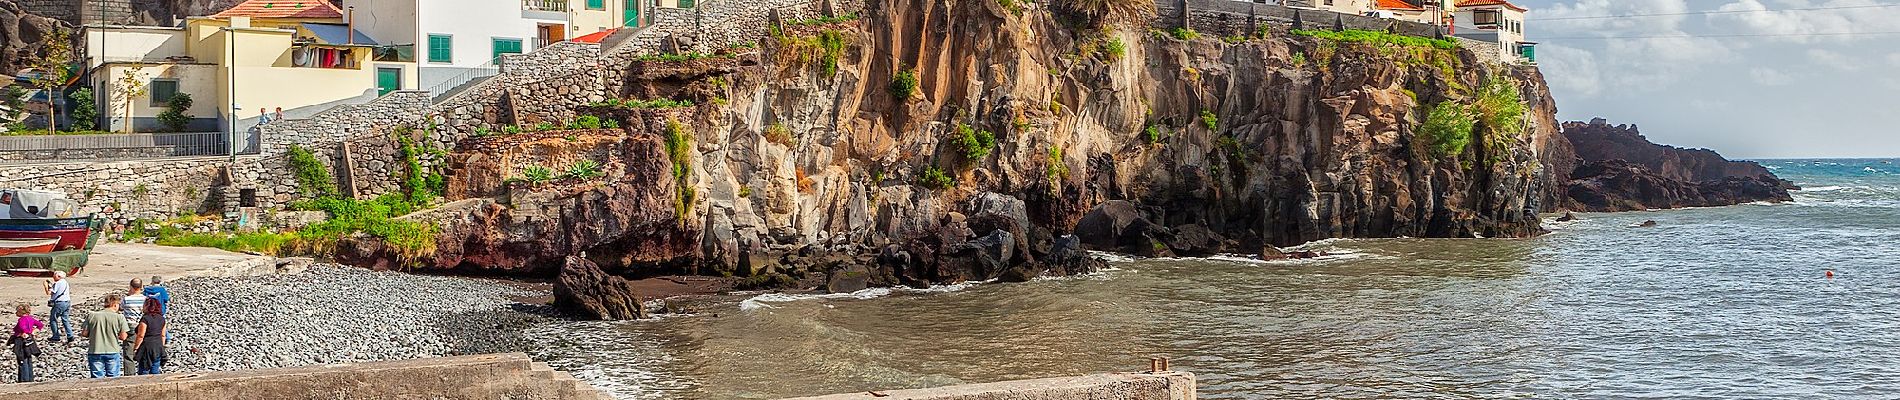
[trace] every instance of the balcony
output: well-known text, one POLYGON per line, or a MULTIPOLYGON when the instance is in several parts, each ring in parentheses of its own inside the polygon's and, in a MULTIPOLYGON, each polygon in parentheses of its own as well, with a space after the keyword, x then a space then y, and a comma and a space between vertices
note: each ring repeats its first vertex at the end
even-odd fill
POLYGON ((568 0, 522 0, 523 10, 534 11, 557 12, 564 13, 570 11, 570 5, 568 0))

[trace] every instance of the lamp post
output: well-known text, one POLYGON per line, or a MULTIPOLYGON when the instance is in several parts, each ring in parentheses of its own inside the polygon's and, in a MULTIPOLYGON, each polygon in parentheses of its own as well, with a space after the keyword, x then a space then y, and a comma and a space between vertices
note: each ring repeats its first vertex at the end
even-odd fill
POLYGON ((235 163, 238 153, 237 143, 238 137, 238 118, 241 107, 237 101, 237 87, 235 77, 235 70, 236 66, 235 59, 235 28, 227 26, 222 29, 227 37, 227 47, 228 55, 225 63, 227 71, 228 93, 228 101, 230 105, 230 113, 227 119, 229 142, 228 148, 230 160, 235 163))

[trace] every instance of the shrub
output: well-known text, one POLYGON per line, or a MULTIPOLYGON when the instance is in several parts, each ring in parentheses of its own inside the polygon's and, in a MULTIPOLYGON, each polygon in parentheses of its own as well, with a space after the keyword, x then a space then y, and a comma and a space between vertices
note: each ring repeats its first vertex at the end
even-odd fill
MULTIPOLYGON (((1026 8, 1015 0, 997 0, 997 3, 1006 10, 1017 16, 1023 16, 1026 8)), ((1028 1, 1030 0, 1023 0, 1028 1)))
POLYGON ((555 130, 559 128, 558 126, 551 122, 544 121, 540 122, 533 126, 533 130, 538 132, 543 131, 548 131, 555 130))
POLYGON ((77 131, 90 131, 96 128, 97 109, 92 89, 82 87, 74 91, 67 96, 71 101, 73 105, 69 112, 71 120, 69 129, 77 131))
POLYGON ((188 113, 194 102, 189 94, 178 93, 166 102, 166 109, 158 114, 157 118, 170 132, 181 132, 185 130, 193 116, 188 113))
POLYGON ((1204 110, 1200 115, 1200 119, 1204 127, 1211 131, 1214 131, 1218 129, 1218 117, 1213 112, 1204 110))
POLYGON ((493 133, 489 127, 483 126, 477 126, 470 135, 473 137, 484 137, 492 135, 493 133))
POLYGON ((950 138, 949 142, 964 158, 966 162, 974 163, 986 157, 996 147, 996 139, 993 133, 986 130, 980 130, 965 124, 958 124, 955 129, 954 135, 950 138))
POLYGON ((1463 153, 1466 146, 1470 143, 1476 116, 1465 106, 1449 100, 1437 104, 1428 111, 1426 119, 1419 128, 1419 133, 1427 144, 1433 155, 1441 159, 1455 156, 1463 153))
POLYGON ((294 208, 306 210, 321 210, 331 214, 331 219, 304 227, 296 233, 302 246, 313 248, 326 247, 338 239, 359 233, 383 239, 384 243, 396 251, 399 259, 411 260, 434 253, 437 228, 432 223, 393 219, 417 211, 421 205, 394 194, 386 194, 369 201, 362 201, 351 199, 324 198, 298 203, 294 208))
POLYGON ((520 180, 534 184, 541 184, 549 182, 554 179, 554 174, 553 170, 545 166, 537 165, 530 165, 523 168, 521 172, 520 180))
POLYGON ((766 127, 764 131, 764 138, 770 142, 789 146, 793 144, 793 137, 790 128, 780 122, 774 122, 766 127))
POLYGON ((599 129, 603 126, 599 117, 591 115, 585 115, 578 118, 575 122, 575 126, 581 129, 599 129))
POLYGON ((1522 132, 1524 125, 1524 116, 1527 107, 1522 100, 1515 82, 1509 79, 1495 76, 1486 80, 1480 90, 1475 105, 1475 110, 1486 129, 1492 136, 1513 136, 1522 132))
POLYGON ((1062 147, 1052 145, 1048 151, 1046 173, 1047 177, 1052 181, 1066 178, 1069 174, 1069 169, 1065 161, 1062 147))
POLYGON ((737 196, 743 198, 749 198, 753 193, 753 189, 748 186, 741 186, 737 193, 737 196))
POLYGON ((1306 64, 1307 60, 1303 52, 1295 52, 1291 58, 1291 62, 1294 66, 1298 67, 1306 64))
POLYGON ((895 74, 889 86, 889 90, 893 96, 900 100, 907 100, 916 95, 919 83, 914 71, 908 70, 904 70, 895 74))
POLYGON ((1200 34, 1196 31, 1189 28, 1177 27, 1168 31, 1169 35, 1170 36, 1176 39, 1184 41, 1191 41, 1199 38, 1200 34))
POLYGON ((1101 49, 1105 60, 1110 63, 1116 62, 1124 57, 1127 49, 1125 43, 1118 38, 1110 38, 1101 49))
POLYGON ((298 184, 299 191, 305 198, 337 197, 339 193, 334 178, 331 173, 329 167, 324 164, 309 150, 297 145, 291 145, 287 150, 287 164, 298 184))
POLYGON ((518 134, 522 133, 522 129, 516 125, 508 125, 503 128, 504 133, 511 135, 518 134))
POLYGON ((696 199, 696 193, 690 182, 692 171, 692 138, 686 127, 676 120, 669 119, 666 124, 666 137, 665 146, 672 166, 671 171, 679 194, 676 198, 676 214, 683 223, 692 206, 696 199))
POLYGON ((1151 144, 1157 144, 1161 142, 1162 137, 1159 125, 1148 125, 1144 131, 1144 136, 1147 142, 1151 144))
POLYGON ((933 165, 925 168, 918 180, 918 184, 927 188, 940 190, 955 186, 955 180, 942 170, 933 165))

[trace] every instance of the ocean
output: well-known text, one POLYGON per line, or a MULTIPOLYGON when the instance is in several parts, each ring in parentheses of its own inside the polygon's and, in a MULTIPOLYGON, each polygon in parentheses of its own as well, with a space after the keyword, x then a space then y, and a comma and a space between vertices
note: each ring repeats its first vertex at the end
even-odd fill
POLYGON ((1579 214, 1579 221, 1548 224, 1553 233, 1533 239, 1411 239, 1327 240, 1300 247, 1337 253, 1322 260, 1263 262, 1237 257, 1139 260, 1117 257, 1103 273, 1014 284, 970 284, 921 290, 879 289, 833 296, 743 295, 693 316, 622 322, 559 322, 533 328, 536 357, 627 399, 768 398, 1141 370, 1157 355, 1199 376, 1201 398, 1862 398, 1900 395, 1900 214, 1900 159, 1762 160, 1779 175, 1806 188, 1790 203, 1606 214, 1579 214))

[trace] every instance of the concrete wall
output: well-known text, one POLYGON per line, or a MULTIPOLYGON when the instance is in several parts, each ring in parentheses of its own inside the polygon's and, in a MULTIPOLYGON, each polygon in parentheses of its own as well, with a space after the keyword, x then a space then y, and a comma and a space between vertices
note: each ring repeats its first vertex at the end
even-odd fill
POLYGON ((187 54, 185 32, 183 28, 163 27, 115 27, 107 28, 87 27, 85 33, 88 68, 95 67, 105 62, 137 61, 154 62, 162 61, 167 57, 187 54))
POLYGON ((437 399, 589 400, 606 399, 604 395, 567 375, 533 363, 523 353, 450 357, 374 363, 327 365, 300 368, 139 376, 66 382, 47 382, 0 386, 0 396, 43 400, 120 399, 191 399, 195 400, 252 399, 316 400, 349 399, 437 399))
MULTIPOLYGON (((186 112, 196 118, 187 126, 186 131, 196 132, 223 131, 217 118, 220 104, 217 73, 220 69, 213 64, 137 64, 136 80, 145 86, 145 92, 129 101, 135 129, 139 132, 161 132, 165 127, 154 118, 168 108, 162 103, 154 103, 150 88, 151 82, 155 80, 171 80, 179 82, 179 93, 190 95, 194 101, 193 106, 186 112)), ((123 96, 123 89, 120 85, 121 79, 133 73, 135 65, 115 63, 106 66, 94 75, 95 92, 104 104, 99 108, 101 116, 109 122, 100 129, 123 131, 128 103, 123 96)))
POLYGON ((921 389, 867 392, 808 397, 786 400, 1037 400, 1196 400, 1196 381, 1192 373, 1173 371, 1152 374, 1146 373, 1120 373, 1000 382, 921 389))

